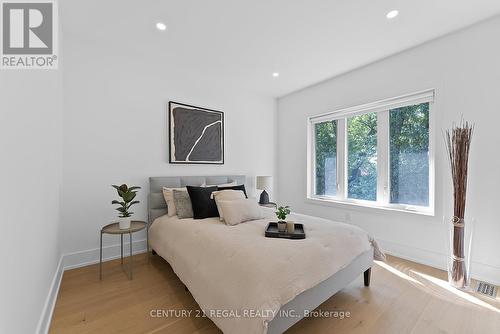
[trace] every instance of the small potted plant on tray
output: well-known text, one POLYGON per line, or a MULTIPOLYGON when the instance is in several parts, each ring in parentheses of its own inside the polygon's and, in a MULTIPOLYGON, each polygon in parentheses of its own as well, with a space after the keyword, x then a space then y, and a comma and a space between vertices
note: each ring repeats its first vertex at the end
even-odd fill
POLYGON ((130 228, 131 222, 131 217, 133 213, 129 211, 132 205, 140 203, 140 201, 134 200, 138 191, 135 191, 142 188, 138 186, 129 187, 125 184, 120 185, 122 186, 112 185, 112 187, 116 189, 119 196, 122 200, 113 200, 111 204, 116 204, 120 206, 115 209, 119 212, 119 229, 126 229, 130 228))
POLYGON ((276 215, 278 219, 278 231, 281 232, 285 232, 286 230, 286 225, 287 227, 286 221, 285 221, 288 214, 290 214, 290 211, 289 206, 281 206, 277 208, 276 215))

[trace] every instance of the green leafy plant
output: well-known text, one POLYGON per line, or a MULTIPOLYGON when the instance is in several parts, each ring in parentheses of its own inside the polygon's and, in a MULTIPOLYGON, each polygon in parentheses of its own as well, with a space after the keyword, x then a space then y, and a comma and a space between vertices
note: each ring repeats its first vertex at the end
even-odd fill
POLYGON ((290 215, 290 211, 289 206, 281 206, 277 208, 276 215, 277 217, 280 221, 284 221, 286 218, 289 213, 290 215))
POLYGON ((140 201, 134 200, 138 191, 135 191, 142 188, 138 186, 129 187, 125 184, 123 184, 119 186, 115 185, 111 186, 116 189, 118 194, 122 201, 117 200, 113 200, 111 204, 116 204, 120 206, 115 209, 120 212, 119 217, 122 218, 126 218, 130 217, 134 213, 129 211, 132 205, 140 203, 140 201))

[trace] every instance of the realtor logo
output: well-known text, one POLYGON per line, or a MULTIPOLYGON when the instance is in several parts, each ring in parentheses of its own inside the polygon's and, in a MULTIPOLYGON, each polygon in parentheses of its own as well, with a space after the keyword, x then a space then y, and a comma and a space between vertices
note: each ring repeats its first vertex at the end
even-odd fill
POLYGON ((26 1, 22 2, 8 1, 3 0, 1 4, 2 31, 1 36, 2 40, 1 61, 1 69, 56 69, 58 61, 57 56, 57 13, 55 3, 49 0, 45 1, 26 1))

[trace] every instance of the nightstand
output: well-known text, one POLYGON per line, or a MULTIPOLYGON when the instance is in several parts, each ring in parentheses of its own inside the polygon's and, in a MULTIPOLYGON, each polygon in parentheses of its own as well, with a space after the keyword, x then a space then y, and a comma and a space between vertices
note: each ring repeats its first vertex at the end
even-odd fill
MULTIPOLYGON (((121 243, 121 264, 123 265, 123 234, 129 234, 129 246, 130 250, 129 255, 129 279, 132 279, 132 262, 133 264, 132 255, 132 233, 140 231, 147 227, 147 223, 143 221, 132 221, 129 229, 119 229, 119 223, 112 223, 105 226, 101 229, 100 234, 100 254, 99 275, 99 279, 102 280, 102 240, 103 234, 111 234, 120 235, 121 243)), ((148 236, 147 237, 147 246, 149 250, 148 236)))

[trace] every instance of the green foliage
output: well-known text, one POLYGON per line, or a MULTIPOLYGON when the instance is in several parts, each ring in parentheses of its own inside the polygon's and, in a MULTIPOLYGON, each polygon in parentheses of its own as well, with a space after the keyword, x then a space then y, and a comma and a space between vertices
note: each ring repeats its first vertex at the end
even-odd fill
POLYGON ((122 186, 112 185, 112 187, 116 189, 119 197, 123 200, 122 201, 114 200, 110 203, 115 204, 120 206, 115 209, 120 213, 118 217, 124 218, 129 217, 134 213, 129 211, 132 205, 140 203, 140 201, 134 200, 136 196, 137 192, 136 190, 141 189, 141 187, 135 186, 129 187, 125 184, 120 185, 122 186))
POLYGON ((370 113, 350 118, 347 120, 348 144, 348 196, 349 198, 375 201, 377 188, 377 113, 370 113))
POLYGON ((390 110, 390 178, 391 186, 390 199, 391 203, 402 203, 416 205, 428 206, 429 202, 429 161, 428 157, 429 141, 429 103, 423 103, 423 104, 408 106, 390 110))
POLYGON ((316 161, 316 195, 333 195, 336 193, 328 193, 326 185, 331 184, 333 189, 329 191, 335 191, 336 179, 336 166, 337 144, 336 146, 337 138, 337 121, 329 121, 315 124, 316 161), (331 167, 328 171, 326 167, 328 161, 331 161, 331 167))
POLYGON ((290 211, 289 206, 281 206, 277 208, 276 215, 278 219, 278 220, 283 221, 285 220, 288 214, 290 214, 290 211))

